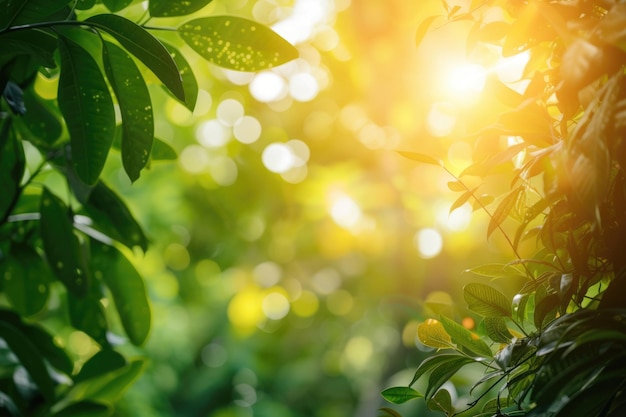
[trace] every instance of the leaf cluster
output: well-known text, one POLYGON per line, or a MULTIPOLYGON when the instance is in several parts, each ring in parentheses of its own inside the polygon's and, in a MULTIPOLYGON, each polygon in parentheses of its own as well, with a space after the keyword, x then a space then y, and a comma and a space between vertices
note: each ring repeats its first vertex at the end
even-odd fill
MULTIPOLYGON (((419 327, 418 338, 425 345, 444 351, 422 361, 408 387, 395 387, 382 392, 387 400, 397 403, 423 396, 411 387, 421 376, 428 376, 425 397, 430 408, 452 416, 461 412, 489 416, 518 415, 541 416, 620 416, 624 409, 624 316, 625 262, 622 251, 626 237, 626 193, 624 149, 624 124, 626 44, 622 25, 626 24, 626 8, 623 2, 601 1, 566 2, 538 1, 474 1, 465 9, 445 4, 447 24, 463 19, 473 22, 468 39, 469 50, 484 43, 500 48, 503 57, 524 53, 530 56, 522 74, 528 85, 520 93, 493 77, 487 82, 485 95, 498 100, 504 109, 491 124, 483 126, 466 139, 475 141, 473 164, 456 176, 440 161, 418 153, 402 153, 417 162, 439 165, 453 177, 448 188, 461 194, 451 206, 451 212, 468 201, 488 215, 487 239, 496 232, 503 235, 514 256, 509 264, 478 266, 467 271, 490 281, 465 285, 463 295, 468 308, 483 319, 474 333, 446 316, 428 320, 419 327), (471 362, 485 367, 485 374, 469 391, 482 387, 479 397, 459 412, 441 391, 442 384, 471 362), (512 171, 508 189, 499 193, 484 193, 489 176, 503 176, 512 171), (495 288, 494 281, 513 278, 525 280, 512 298, 495 288), (505 17, 498 21, 484 19, 495 7, 505 17), (532 256, 520 256, 534 246, 532 256)), ((418 29, 418 44, 442 16, 426 19, 418 29)))
POLYGON ((101 0, 108 13, 93 14, 104 9, 92 0, 0 0, 0 44, 0 92, 0 187, 0 291, 6 300, 0 312, 0 414, 8 416, 46 416, 111 415, 113 403, 142 370, 144 359, 128 359, 119 352, 119 345, 125 343, 121 331, 132 345, 141 346, 149 335, 151 324, 150 306, 143 279, 133 265, 131 253, 134 249, 148 250, 148 238, 120 195, 101 178, 108 158, 120 157, 126 175, 132 183, 156 161, 176 158, 175 150, 155 136, 152 94, 146 82, 147 71, 153 73, 166 91, 192 111, 195 106, 199 87, 190 64, 177 48, 154 34, 173 30, 187 46, 209 62, 238 71, 254 71, 278 65, 297 57, 297 50, 267 26, 237 16, 208 16, 192 18, 174 28, 146 26, 150 19, 182 17, 203 10, 212 0, 174 1, 150 0, 146 14, 136 22, 126 17, 125 11, 134 6, 130 0, 101 0), (100 349, 80 367, 58 343, 59 335, 37 323, 54 315, 69 317, 69 325, 89 336, 100 349), (39 94, 36 85, 38 79, 59 83, 55 100, 39 94), (45 180, 51 176, 61 177, 63 186, 45 180), (51 307, 50 299, 60 299, 60 307, 51 307))

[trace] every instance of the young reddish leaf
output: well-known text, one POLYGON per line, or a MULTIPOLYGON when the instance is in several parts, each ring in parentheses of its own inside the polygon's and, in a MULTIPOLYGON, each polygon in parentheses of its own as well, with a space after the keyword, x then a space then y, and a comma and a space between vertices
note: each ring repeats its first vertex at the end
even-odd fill
POLYGON ((485 317, 511 317, 511 302, 504 294, 489 286, 478 283, 469 283, 464 288, 464 299, 468 304, 468 308, 477 313, 485 317))
POLYGON ((395 404, 401 404, 413 399, 423 397, 423 395, 417 391, 409 387, 391 387, 381 392, 382 396, 388 401, 395 404))
POLYGON ((522 186, 515 189, 505 196, 496 209, 493 213, 490 220, 488 227, 487 234, 487 238, 491 235, 495 229, 499 227, 501 223, 505 220, 512 210, 516 205, 520 196, 524 190, 522 186))
POLYGON ((450 335, 446 331, 443 326, 438 320, 432 319, 428 319, 419 325, 417 331, 420 342, 427 346, 442 349, 448 349, 452 347, 450 335))
POLYGON ((419 153, 412 152, 398 151, 398 153, 406 158, 419 162, 434 165, 441 166, 443 165, 441 161, 427 155, 419 153))
POLYGON ((423 20, 418 27, 416 34, 415 40, 416 46, 420 45, 423 39, 428 32, 429 29, 436 19, 440 17, 439 15, 433 15, 423 20))

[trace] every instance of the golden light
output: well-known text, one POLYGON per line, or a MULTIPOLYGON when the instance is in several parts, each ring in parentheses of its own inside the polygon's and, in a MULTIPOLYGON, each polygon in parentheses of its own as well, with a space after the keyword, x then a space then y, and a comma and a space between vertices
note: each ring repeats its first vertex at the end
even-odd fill
POLYGON ((440 253, 443 247, 443 239, 440 232, 433 228, 424 228, 417 232, 414 238, 414 243, 421 257, 427 259, 435 257, 440 253))
POLYGON ((474 63, 466 63, 456 66, 450 70, 445 79, 447 91, 454 97, 461 100, 471 100, 477 98, 484 88, 488 72, 488 70, 482 66, 474 63))

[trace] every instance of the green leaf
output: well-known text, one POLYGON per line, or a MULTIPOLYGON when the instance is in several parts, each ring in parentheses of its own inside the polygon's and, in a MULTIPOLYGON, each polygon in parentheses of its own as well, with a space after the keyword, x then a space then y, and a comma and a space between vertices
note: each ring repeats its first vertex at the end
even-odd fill
POLYGON ((11 311, 5 310, 0 310, 0 322, 5 322, 13 326, 23 334, 31 341, 38 351, 40 356, 42 356, 56 369, 68 375, 72 373, 74 364, 65 351, 55 343, 53 336, 37 325, 31 325, 25 324, 17 314, 11 311))
POLYGON ((107 334, 108 326, 104 310, 99 297, 95 292, 82 297, 77 297, 68 292, 68 306, 70 321, 73 327, 84 332, 88 335, 95 341, 102 346, 108 346, 107 334))
POLYGON ((446 389, 441 389, 436 392, 434 396, 427 401, 427 405, 430 410, 442 412, 449 416, 454 415, 454 407, 452 406, 452 402, 450 394, 446 389))
POLYGON ((48 68, 55 68, 56 64, 54 57, 54 53, 57 48, 57 41, 55 37, 46 32, 39 30, 25 30, 6 33, 2 35, 3 48, 0 52, 0 66, 6 65, 19 54, 25 54, 38 65, 48 68))
POLYGON ((59 106, 67 125, 70 135, 72 150, 72 161, 77 175, 85 183, 89 185, 95 184, 104 166, 108 152, 113 140, 115 125, 115 116, 112 99, 105 81, 96 62, 87 51, 73 41, 63 36, 59 36, 59 50, 62 67, 59 83, 58 98, 59 106))
POLYGON ((511 317, 511 301, 503 294, 491 287, 480 283, 469 283, 464 288, 464 299, 468 304, 468 308, 480 315, 487 317, 511 317))
POLYGON ((520 275, 520 272, 516 269, 506 264, 491 263, 482 265, 465 270, 465 272, 470 272, 476 275, 481 276, 492 278, 497 278, 511 276, 511 277, 515 276, 516 277, 520 275))
POLYGON ((39 22, 61 10, 71 1, 69 0, 49 0, 45 1, 29 0, 5 0, 2 5, 4 9, 0 17, 0 30, 10 26, 15 26, 39 22))
POLYGON ((3 288, 6 295, 14 309, 23 316, 31 316, 40 312, 45 306, 47 302, 49 294, 49 289, 48 285, 52 278, 51 273, 44 261, 35 250, 28 246, 21 244, 13 244, 11 248, 9 256, 0 266, 0 271, 3 281, 3 288))
POLYGON ((151 314, 144 283, 141 277, 126 257, 115 248, 93 240, 92 245, 92 267, 95 275, 102 278, 110 290, 123 326, 131 342, 136 345, 143 344, 149 333, 151 322, 151 314))
POLYGON ((89 398, 96 401, 113 402, 120 398, 124 392, 139 376, 142 372, 146 361, 142 359, 136 359, 123 367, 97 378, 88 380, 81 383, 79 388, 80 398, 89 398))
POLYGON ((62 133, 62 124, 60 118, 60 113, 53 103, 44 100, 36 94, 33 88, 30 88, 25 91, 24 98, 24 103, 27 111, 21 118, 17 119, 27 129, 29 133, 27 137, 30 142, 43 149, 48 150, 53 147, 60 138, 62 133))
POLYGON ((409 387, 392 387, 382 391, 382 395, 387 401, 395 404, 399 404, 404 403, 410 400, 423 397, 423 395, 417 391, 409 387))
POLYGON ((433 394, 460 369, 467 364, 476 362, 472 359, 465 356, 456 355, 455 357, 448 361, 443 362, 431 371, 429 376, 427 389, 424 395, 426 399, 430 399, 433 394))
POLYGON ((53 414, 52 417, 106 417, 110 415, 112 411, 108 405, 91 401, 82 401, 80 402, 74 403, 53 414))
POLYGON ((421 376, 435 369, 448 363, 457 363, 461 359, 469 360, 470 362, 474 362, 474 360, 465 356, 455 353, 444 353, 431 356, 422 361, 417 369, 411 382, 409 385, 409 387, 413 385, 421 376))
POLYGON ((493 213, 490 219, 487 232, 487 237, 489 237, 500 225, 508 216, 512 209, 517 205, 518 201, 524 190, 521 185, 513 190, 502 199, 498 206, 493 213))
POLYGON ((0 338, 2 338, 28 372, 33 381, 38 387, 44 397, 48 401, 53 401, 55 396, 54 389, 54 383, 51 379, 45 364, 35 345, 16 327, 6 322, 0 322, 0 338))
POLYGON ((180 51, 170 44, 164 43, 164 45, 174 60, 179 71, 182 81, 185 97, 185 101, 183 103, 190 111, 194 110, 198 96, 198 84, 191 67, 185 58, 180 52, 180 51))
POLYGON ((48 263, 57 277, 61 280, 70 293, 79 296, 85 295, 89 287, 89 278, 84 257, 78 239, 74 234, 69 210, 61 200, 50 192, 46 187, 42 193, 40 210, 41 214, 40 227, 44 250, 48 263))
POLYGON ((121 198, 100 180, 91 191, 84 207, 94 221, 96 228, 131 249, 138 245, 145 252, 148 246, 148 241, 141 227, 137 222, 121 198))
POLYGON ((177 159, 177 154, 175 150, 167 143, 157 138, 154 138, 154 141, 151 154, 151 161, 169 160, 173 160, 177 159))
POLYGON ((485 327, 485 331, 488 337, 493 341, 497 343, 508 343, 512 340, 513 336, 509 331, 506 325, 504 318, 500 317, 485 317, 484 322, 485 327))
POLYGON ((210 3, 213 0, 149 0, 149 12, 152 17, 168 17, 188 15, 201 9, 210 3))
POLYGON ((475 354, 485 358, 489 358, 494 357, 488 345, 475 334, 447 317, 441 315, 440 320, 445 330, 450 336, 453 342, 459 347, 463 347, 475 354))
POLYGON ((550 321, 556 317, 557 312, 560 302, 558 294, 551 294, 542 298, 536 303, 534 313, 534 324, 538 329, 543 328, 545 324, 550 321))
POLYGON ((76 9, 81 10, 88 10, 92 8, 93 8, 96 3, 96 0, 78 0, 76 4, 76 9))
POLYGON ((420 324, 417 329, 418 337, 421 343, 427 346, 440 349, 448 349, 452 348, 450 335, 446 331, 443 326, 438 320, 432 319, 427 319, 425 322, 420 324))
POLYGON ((223 67, 239 71, 256 71, 277 66, 297 58, 299 53, 296 48, 269 28, 257 22, 236 16, 212 16, 192 20, 180 26, 178 30, 181 37, 194 51, 210 62, 223 67))
POLYGON ((109 42, 104 41, 103 58, 106 73, 118 100, 122 121, 122 129, 121 148, 123 167, 132 183, 139 178, 141 170, 145 167, 148 162, 154 138, 154 123, 151 98, 142 75, 132 59, 124 50, 109 42))
POLYGON ((174 61, 165 47, 154 37, 147 31, 131 21, 120 16, 109 14, 102 14, 90 17, 87 21, 93 24, 96 24, 98 28, 107 32, 117 40, 124 48, 147 66, 161 81, 172 93, 175 97, 184 102, 185 98, 184 89, 179 71, 174 61))
POLYGON ((379 411, 383 414, 379 414, 379 417, 402 417, 398 412, 390 408, 384 407, 379 409, 379 411))
POLYGON ((126 365, 126 360, 122 355, 112 349, 104 348, 87 360, 74 380, 77 383, 90 379, 98 377, 121 368, 126 365))
POLYGON ((427 155, 419 153, 411 152, 399 151, 398 153, 406 158, 419 162, 439 166, 443 166, 443 163, 441 161, 427 155))
POLYGON ((132 0, 102 0, 102 3, 106 6, 108 10, 114 13, 119 11, 125 8, 132 3, 132 0))
POLYGON ((4 220, 10 213, 15 203, 17 196, 20 191, 20 185, 23 175, 25 167, 25 156, 21 141, 16 138, 11 127, 11 122, 7 119, 0 128, 0 188, 2 191, 0 194, 0 220, 4 220))
POLYGON ((415 40, 416 46, 419 46, 431 27, 435 20, 441 16, 438 15, 433 15, 423 20, 419 25, 415 36, 415 40))

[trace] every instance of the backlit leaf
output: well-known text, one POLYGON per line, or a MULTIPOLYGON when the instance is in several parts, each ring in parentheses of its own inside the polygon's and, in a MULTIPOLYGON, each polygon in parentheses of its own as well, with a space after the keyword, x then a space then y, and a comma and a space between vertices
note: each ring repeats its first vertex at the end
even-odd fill
POLYGON ((56 275, 63 283, 70 293, 80 296, 86 295, 89 285, 89 278, 82 250, 78 238, 74 235, 72 223, 68 207, 57 197, 45 188, 42 193, 40 210, 41 214, 40 227, 44 250, 48 263, 56 275))
POLYGON ((438 320, 432 319, 428 319, 419 325, 417 331, 419 341, 428 347, 448 349, 452 347, 450 335, 446 332, 442 324, 438 320))
POLYGON ((184 89, 179 71, 174 61, 165 47, 154 37, 148 32, 133 22, 120 16, 111 14, 103 14, 90 17, 87 21, 97 25, 97 27, 107 32, 117 40, 124 48, 138 59, 151 70, 172 93, 181 101, 185 102, 185 94, 184 89))
POLYGON ((72 162, 77 175, 84 183, 91 185, 96 182, 103 168, 113 140, 115 125, 115 116, 112 99, 104 79, 96 62, 89 53, 76 43, 68 38, 59 36, 59 50, 62 66, 59 82, 58 96, 59 106, 67 125, 70 135, 72 150, 72 162))
POLYGON ((152 105, 150 95, 142 75, 132 59, 124 50, 109 42, 104 42, 103 59, 106 72, 117 98, 122 120, 122 129, 121 148, 123 167, 132 183, 139 178, 141 170, 145 167, 148 162, 154 136, 154 125, 152 105))
POLYGON ((419 46, 428 32, 430 28, 436 19, 440 17, 439 15, 433 15, 423 20, 419 25, 416 33, 415 40, 416 45, 419 46))
POLYGON ((164 43, 164 46, 168 49, 178 68, 182 81, 185 94, 185 100, 183 103, 190 111, 194 111, 198 96, 198 84, 196 78, 190 65, 180 51, 170 44, 164 43))
POLYGON ((169 160, 173 160, 177 159, 177 154, 175 150, 167 143, 155 137, 151 153, 151 161, 169 160))
POLYGON ((102 3, 106 6, 109 11, 113 12, 117 12, 123 9, 132 3, 132 0, 102 0, 102 3))
POLYGON ((131 342, 136 345, 143 344, 149 333, 151 322, 151 315, 144 283, 142 278, 127 258, 114 247, 92 240, 92 268, 96 276, 101 276, 111 292, 112 297, 124 328, 131 342))
POLYGON ((468 201, 474 194, 474 192, 480 187, 476 187, 474 188, 466 191, 454 201, 449 210, 449 213, 451 213, 456 209, 460 207, 468 201))
POLYGON ((399 151, 398 153, 406 158, 419 162, 433 165, 442 166, 442 162, 441 161, 424 154, 412 152, 399 151))
POLYGON ((53 414, 52 417, 106 417, 110 415, 111 411, 110 407, 106 404, 90 401, 83 401, 74 403, 53 414))
POLYGON ((465 356, 457 355, 452 359, 442 363, 431 371, 429 376, 427 389, 424 397, 428 399, 446 382, 457 372, 464 366, 470 363, 474 363, 474 360, 465 356))
POLYGON ((149 11, 151 16, 156 17, 170 17, 187 15, 199 10, 209 4, 213 0, 149 0, 149 11))
POLYGON ((511 303, 505 295, 490 286, 478 283, 469 283, 464 288, 464 299, 468 304, 468 308, 480 315, 487 317, 511 317, 511 303))
POLYGON ((225 68, 240 71, 256 71, 277 66, 292 60, 298 57, 298 50, 268 27, 257 22, 236 16, 211 16, 192 20, 182 25, 178 29, 181 38, 196 52, 208 61, 225 68))
POLYGON ((126 360, 121 354, 110 348, 103 348, 87 360, 74 380, 76 383, 103 375, 121 368, 126 365, 126 360))
POLYGON ((409 387, 413 385, 421 376, 430 372, 434 369, 438 367, 443 366, 447 363, 455 363, 460 359, 468 359, 470 362, 474 360, 456 353, 444 353, 431 356, 422 361, 418 367, 411 382, 410 381, 409 387))
POLYGON ((493 355, 488 345, 478 336, 459 324, 445 316, 441 316, 440 320, 445 330, 450 337, 453 343, 455 343, 459 348, 462 347, 481 357, 489 358, 493 355))
POLYGON ((100 297, 93 293, 87 295, 82 297, 76 297, 68 292, 68 306, 70 321, 73 327, 85 333, 102 346, 108 346, 108 341, 106 335, 108 329, 108 325, 103 307, 100 301, 100 297))
POLYGON ((404 403, 410 400, 423 397, 423 395, 417 391, 409 387, 393 387, 384 390, 381 394, 388 401, 395 404, 399 404, 404 403))
POLYGON ((523 194, 524 190, 522 186, 516 188, 506 195, 499 204, 493 213, 490 219, 487 232, 487 237, 489 237, 501 224, 508 216, 511 212, 514 207, 518 204, 519 197, 523 194))
POLYGON ((141 374, 145 365, 145 359, 136 359, 123 367, 97 378, 88 380, 81 383, 82 386, 81 398, 89 398, 98 401, 103 401, 110 402, 119 399, 124 392, 141 374))

